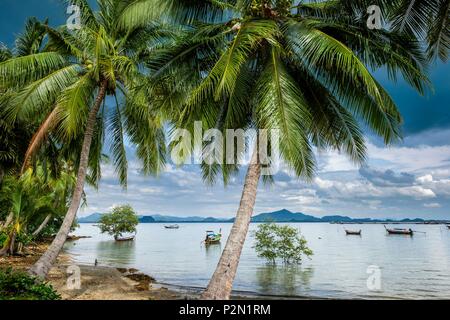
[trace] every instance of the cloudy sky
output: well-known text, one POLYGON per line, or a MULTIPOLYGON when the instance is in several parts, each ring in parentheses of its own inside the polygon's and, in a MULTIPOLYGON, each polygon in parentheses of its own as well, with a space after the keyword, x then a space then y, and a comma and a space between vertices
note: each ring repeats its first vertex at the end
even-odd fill
MULTIPOLYGON (((436 218, 450 218, 450 68, 448 64, 436 63, 430 69, 430 77, 434 85, 434 92, 423 98, 401 81, 395 83, 389 82, 383 71, 377 71, 376 76, 388 90, 398 105, 404 117, 404 141, 400 144, 386 148, 376 138, 368 136, 369 159, 366 165, 361 168, 356 167, 349 162, 346 157, 336 153, 317 154, 318 169, 316 179, 308 184, 297 179, 286 169, 278 173, 273 185, 266 186, 261 184, 256 205, 257 213, 285 208, 297 212, 302 212, 319 216, 339 214, 354 217, 398 218, 409 217, 436 218)), ((104 212, 116 204, 129 203, 141 214, 160 214, 184 216, 196 215, 203 216, 232 217, 238 207, 245 169, 225 189, 221 184, 213 187, 204 185, 199 168, 194 165, 179 168, 169 165, 159 178, 145 177, 140 174, 140 163, 134 159, 132 145, 130 148, 129 188, 124 192, 118 185, 114 169, 105 164, 103 171, 103 178, 99 191, 87 187, 88 205, 79 215, 84 216, 94 212, 104 212)), ((66 20, 64 7, 59 0, 0 0, 0 41, 10 46, 14 40, 14 35, 20 33, 27 16, 49 17, 52 24, 60 24, 66 20)))

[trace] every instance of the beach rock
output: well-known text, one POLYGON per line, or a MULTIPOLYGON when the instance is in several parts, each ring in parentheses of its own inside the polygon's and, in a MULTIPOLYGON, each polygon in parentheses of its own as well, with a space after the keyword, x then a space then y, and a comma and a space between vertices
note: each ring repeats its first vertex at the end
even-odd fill
POLYGON ((119 272, 123 274, 128 272, 129 271, 125 268, 116 268, 119 272))
POLYGON ((135 274, 130 274, 126 275, 127 278, 132 280, 138 283, 135 287, 138 291, 148 291, 152 282, 155 282, 155 279, 145 274, 139 273, 133 273, 135 274))

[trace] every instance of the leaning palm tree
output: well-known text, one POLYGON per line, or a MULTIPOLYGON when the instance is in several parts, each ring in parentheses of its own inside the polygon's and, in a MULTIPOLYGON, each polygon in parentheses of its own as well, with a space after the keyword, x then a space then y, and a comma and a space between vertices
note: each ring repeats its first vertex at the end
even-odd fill
MULTIPOLYGON (((13 86, 0 84, 0 191, 3 187, 2 180, 10 175, 19 176, 21 166, 27 147, 27 142, 31 137, 36 127, 37 121, 31 121, 28 119, 23 119, 19 121, 9 121, 5 111, 10 99, 20 88, 17 84, 13 86)), ((38 53, 42 50, 45 36, 45 25, 34 18, 29 18, 26 23, 24 32, 17 37, 15 42, 15 46, 10 49, 2 45, 0 47, 0 63, 10 59, 38 53)), ((0 223, 0 230, 9 224, 13 219, 13 214, 7 207, 4 201, 0 207, 0 220, 4 220, 4 224, 0 223)))
MULTIPOLYGON (((35 121, 9 121, 3 111, 7 103, 13 92, 17 91, 18 88, 9 86, 5 87, 0 84, 0 178, 0 184, 6 174, 18 174, 25 151, 27 147, 25 139, 29 138, 35 128, 35 121)), ((43 46, 45 35, 45 23, 40 22, 34 18, 29 18, 26 23, 24 32, 17 37, 14 48, 10 49, 3 45, 0 45, 0 63, 8 60, 16 56, 16 58, 40 52, 43 46)))
MULTIPOLYGON (((140 63, 141 57, 151 51, 151 43, 159 37, 159 27, 151 23, 135 27, 124 26, 118 23, 121 14, 122 0, 97 0, 99 12, 94 13, 86 0, 69 1, 80 7, 82 24, 80 29, 71 32, 64 26, 58 29, 45 27, 49 39, 44 52, 11 59, 0 64, 0 73, 2 80, 2 86, 13 86, 23 88, 8 101, 7 111, 10 121, 39 114, 45 114, 45 118, 31 143, 26 158, 35 154, 49 132, 55 132, 63 142, 69 144, 78 140, 82 141, 79 153, 77 181, 74 188, 70 205, 59 231, 49 248, 34 266, 30 269, 30 273, 42 277, 47 275, 63 246, 70 231, 81 201, 89 164, 101 158, 105 131, 108 129, 113 161, 121 183, 126 186, 127 170, 127 159, 124 138, 124 134, 128 133, 130 142, 138 144, 137 153, 144 163, 144 173, 156 172, 164 161, 164 153, 158 119, 148 106, 134 95, 129 94, 144 75, 145 66, 140 63), (108 96, 112 97, 113 107, 109 108, 105 101, 108 96)), ((98 166, 91 174, 98 180, 101 176, 98 166)))
MULTIPOLYGON (((181 0, 147 1, 133 1, 123 16, 124 21, 143 22, 161 8, 169 15, 167 19, 189 24, 184 35, 154 63, 156 77, 175 75, 179 86, 169 89, 169 93, 185 95, 184 101, 174 113, 178 115, 177 126, 191 129, 195 120, 201 120, 204 127, 222 130, 240 128, 278 129, 283 138, 280 142, 281 156, 296 176, 311 180, 315 171, 314 147, 321 149, 337 149, 347 154, 357 164, 363 163, 366 157, 366 149, 363 126, 383 138, 387 145, 401 138, 401 117, 393 100, 371 74, 371 70, 385 66, 393 80, 399 73, 422 94, 429 82, 423 74, 425 60, 419 43, 411 38, 393 31, 367 29, 365 15, 355 15, 349 10, 344 14, 345 7, 336 7, 335 2, 303 3, 294 7, 294 1, 284 0, 185 1, 181 0), (189 91, 178 90, 181 85, 189 91)), ((207 299, 229 299, 241 253, 253 212, 262 166, 256 145, 251 161, 248 167, 241 200, 232 229, 217 267, 202 298, 207 299)), ((212 165, 203 165, 205 178, 213 181, 220 171, 225 179, 237 169, 236 165, 212 165)))

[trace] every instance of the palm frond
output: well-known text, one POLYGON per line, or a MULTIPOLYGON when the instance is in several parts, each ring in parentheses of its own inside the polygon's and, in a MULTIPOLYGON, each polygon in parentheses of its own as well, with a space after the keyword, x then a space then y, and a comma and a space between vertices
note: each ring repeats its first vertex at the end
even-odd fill
POLYGON ((32 83, 21 90, 12 98, 7 109, 11 121, 15 121, 17 117, 26 119, 43 111, 50 106, 54 104, 61 92, 76 81, 78 76, 82 70, 78 65, 70 65, 68 66, 53 72, 46 76, 32 83))
POLYGON ((125 187, 127 186, 127 182, 128 164, 125 146, 124 137, 125 131, 124 133, 122 116, 118 101, 117 100, 117 96, 115 96, 116 102, 116 107, 111 116, 109 122, 108 129, 111 134, 111 138, 110 151, 112 155, 114 165, 118 174, 121 185, 125 187))
POLYGON ((4 62, 0 63, 0 86, 6 86, 10 88, 19 88, 30 82, 36 81, 52 72, 61 68, 67 65, 67 62, 62 55, 56 52, 44 52, 25 56, 12 58, 4 62))
POLYGON ((72 85, 62 92, 58 98, 57 103, 61 110, 62 122, 62 126, 64 130, 64 136, 71 138, 79 134, 84 127, 87 120, 87 117, 94 94, 98 84, 92 79, 92 73, 87 73, 81 77, 72 85))
POLYGON ((429 60, 432 60, 438 57, 444 62, 447 62, 448 57, 448 53, 450 49, 450 0, 442 0, 438 12, 435 16, 432 23, 431 27, 428 32, 427 38, 429 45, 427 51, 429 60))
POLYGON ((298 176, 309 178, 313 177, 315 164, 314 156, 308 138, 311 117, 308 107, 301 91, 285 67, 276 48, 272 48, 269 61, 258 82, 256 91, 257 107, 255 111, 259 128, 268 129, 280 130, 280 134, 283 138, 280 142, 280 150, 284 158, 295 171, 298 176))

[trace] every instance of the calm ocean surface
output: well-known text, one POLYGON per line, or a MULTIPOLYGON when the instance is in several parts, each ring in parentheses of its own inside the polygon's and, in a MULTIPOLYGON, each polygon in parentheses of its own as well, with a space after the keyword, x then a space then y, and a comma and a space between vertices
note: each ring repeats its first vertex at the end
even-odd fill
MULTIPOLYGON (((249 236, 243 251, 236 280, 234 286, 235 290, 267 295, 294 296, 307 296, 325 298, 375 298, 450 299, 450 230, 441 225, 401 225, 396 227, 410 227, 414 230, 426 232, 426 234, 416 233, 414 237, 386 235, 383 225, 350 225, 347 229, 362 229, 362 236, 345 236, 344 225, 295 223, 291 225, 301 230, 314 254, 311 260, 305 259, 301 266, 272 266, 256 256, 253 247, 253 238, 249 236), (378 266, 381 271, 381 288, 378 292, 369 290, 367 284, 369 266, 378 266)), ((100 234, 96 225, 82 224, 75 234, 94 237, 66 244, 65 250, 74 257, 76 262, 84 264, 93 264, 96 258, 100 264, 121 267, 133 267, 156 278, 160 282, 168 284, 193 287, 205 287, 215 268, 232 225, 228 224, 180 224, 179 230, 166 230, 163 224, 139 224, 136 241, 128 243, 117 243, 109 236, 100 234), (221 227, 224 237, 222 245, 205 246, 201 245, 206 230, 217 230, 221 227)), ((250 230, 254 230, 256 225, 252 224, 250 230)))

